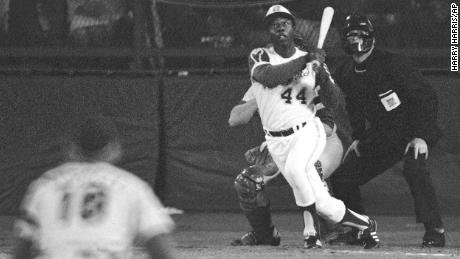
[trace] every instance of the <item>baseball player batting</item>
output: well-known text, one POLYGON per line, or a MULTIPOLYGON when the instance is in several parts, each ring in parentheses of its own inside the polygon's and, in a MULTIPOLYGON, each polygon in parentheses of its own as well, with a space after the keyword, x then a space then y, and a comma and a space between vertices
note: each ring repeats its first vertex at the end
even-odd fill
POLYGON ((31 249, 35 247, 43 258, 129 258, 133 241, 136 237, 143 241, 148 253, 156 258, 172 258, 171 250, 161 235, 171 232, 174 224, 171 218, 149 186, 139 178, 111 164, 120 157, 121 148, 115 126, 110 120, 101 117, 86 119, 70 134, 67 154, 70 161, 47 172, 31 184, 21 206, 22 216, 14 223, 19 241, 15 253, 15 258, 32 258, 31 249))
MULTIPOLYGON (((246 115, 241 117, 241 122, 246 122, 248 115, 252 115, 255 111, 259 112, 265 135, 266 144, 272 158, 277 166, 292 189, 296 203, 303 213, 305 225, 303 232, 304 248, 321 248, 318 231, 310 229, 310 225, 318 226, 318 222, 314 217, 318 214, 329 221, 358 228, 363 231, 364 248, 376 247, 379 241, 376 232, 376 222, 368 217, 354 212, 346 208, 343 202, 330 196, 319 176, 314 165, 324 148, 326 141, 325 130, 322 123, 316 116, 316 109, 314 104, 316 80, 333 82, 324 64, 324 57, 319 53, 308 53, 297 48, 294 44, 294 37, 295 19, 291 12, 281 5, 275 5, 270 7, 266 15, 265 20, 272 44, 264 48, 253 49, 249 57, 249 65, 252 85, 244 95, 243 102, 234 112, 246 115)), ((251 170, 238 176, 235 183, 238 189, 242 178, 256 179, 261 177, 251 170)), ((327 87, 333 87, 332 83, 325 83, 320 86, 327 93, 327 87)), ((239 120, 231 118, 230 123, 238 124, 239 120)), ((258 200, 256 195, 253 199, 257 205, 258 200)), ((267 206, 262 203, 261 207, 267 206)))
MULTIPOLYGON (((264 141, 263 145, 252 148, 245 153, 245 158, 249 166, 241 172, 246 175, 249 172, 255 172, 251 176, 258 175, 258 178, 241 177, 240 173, 235 185, 241 207, 254 231, 249 232, 250 234, 233 241, 232 245, 248 245, 252 244, 267 245, 280 245, 280 234, 272 222, 271 215, 270 202, 265 192, 265 186, 270 185, 286 185, 286 181, 274 179, 279 178, 283 179, 278 168, 272 158, 264 141), (259 202, 255 203, 246 197, 256 197, 259 202), (265 206, 260 206, 260 204, 265 204, 265 206)), ((331 120, 332 116, 331 109, 323 107, 317 111, 327 133, 326 146, 315 165, 324 185, 329 188, 325 180, 337 169, 341 162, 344 151, 342 141, 338 136, 334 129, 335 123, 331 120)), ((333 237, 333 232, 329 233, 322 228, 317 229, 320 233, 321 238, 333 237)), ((326 223, 326 230, 331 226, 326 223)), ((312 222, 310 228, 314 227, 312 222)), ((318 102, 318 106, 323 105, 318 102)))

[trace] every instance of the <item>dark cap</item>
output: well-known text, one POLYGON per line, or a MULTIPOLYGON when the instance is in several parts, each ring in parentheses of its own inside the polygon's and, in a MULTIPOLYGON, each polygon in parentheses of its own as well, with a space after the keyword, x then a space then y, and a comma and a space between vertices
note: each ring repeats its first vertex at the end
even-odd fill
POLYGON ((72 131, 72 142, 76 145, 80 147, 82 151, 95 152, 102 149, 109 144, 113 142, 118 140, 118 132, 114 122, 110 119, 103 116, 99 115, 95 116, 86 117, 76 124, 76 127, 72 131))

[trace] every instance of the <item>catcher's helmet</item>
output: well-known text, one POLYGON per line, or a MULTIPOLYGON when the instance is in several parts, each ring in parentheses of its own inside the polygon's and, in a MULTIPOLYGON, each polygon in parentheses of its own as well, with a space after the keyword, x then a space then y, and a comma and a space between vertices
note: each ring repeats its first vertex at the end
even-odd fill
POLYGON ((295 17, 288 9, 281 5, 272 5, 268 10, 265 16, 264 21, 265 25, 268 26, 273 19, 277 17, 282 17, 287 18, 292 20, 294 26, 295 24, 295 17))
POLYGON ((368 18, 362 15, 350 15, 346 18, 344 26, 342 30, 342 37, 343 47, 345 51, 349 54, 361 53, 365 53, 369 51, 372 47, 374 43, 374 28, 372 24, 368 18), (352 36, 356 37, 360 40, 348 40, 352 36))

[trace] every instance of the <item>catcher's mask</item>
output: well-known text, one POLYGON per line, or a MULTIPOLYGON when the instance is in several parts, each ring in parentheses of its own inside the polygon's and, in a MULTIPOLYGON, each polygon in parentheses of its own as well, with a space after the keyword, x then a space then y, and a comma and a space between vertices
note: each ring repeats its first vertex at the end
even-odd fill
POLYGON ((274 5, 270 7, 267 12, 264 19, 265 26, 267 27, 270 25, 274 18, 278 17, 282 17, 287 18, 291 20, 293 25, 295 26, 295 18, 294 16, 288 9, 281 5, 274 5))
POLYGON ((344 51, 348 54, 359 54, 368 52, 372 47, 374 43, 374 29, 372 24, 369 19, 364 16, 360 15, 350 15, 346 18, 342 33, 342 42, 344 51))

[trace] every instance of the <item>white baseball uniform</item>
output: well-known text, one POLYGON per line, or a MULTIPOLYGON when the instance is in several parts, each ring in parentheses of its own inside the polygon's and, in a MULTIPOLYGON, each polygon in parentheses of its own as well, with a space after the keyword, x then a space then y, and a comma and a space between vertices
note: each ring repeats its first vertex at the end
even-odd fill
POLYGON ((75 162, 64 164, 47 172, 30 186, 21 206, 22 211, 25 215, 15 222, 15 227, 19 237, 31 240, 43 256, 38 258, 74 259, 83 258, 99 259, 112 258, 128 258, 131 252, 132 243, 135 238, 148 239, 162 233, 169 233, 174 226, 173 221, 148 184, 134 175, 107 163, 79 163, 75 162))
POLYGON ((312 100, 316 96, 315 87, 315 79, 316 75, 313 69, 313 62, 307 63, 305 68, 300 74, 295 76, 287 85, 279 85, 273 88, 269 88, 254 80, 252 75, 256 67, 265 64, 277 65, 285 63, 308 53, 296 48, 295 54, 288 58, 283 58, 275 52, 274 47, 270 45, 266 48, 259 48, 252 51, 250 55, 251 86, 243 97, 243 101, 256 100, 263 127, 268 148, 274 161, 293 190, 297 206, 305 207, 315 203, 319 214, 334 222, 340 222, 346 207, 342 202, 331 197, 321 181, 314 165, 324 149, 326 138, 323 126, 319 118, 315 117, 315 110, 312 100), (292 128, 293 134, 286 136, 272 136, 269 131, 284 131, 292 128))

